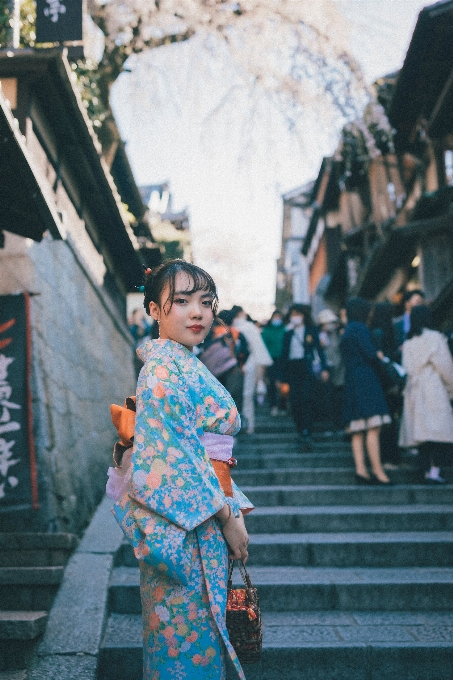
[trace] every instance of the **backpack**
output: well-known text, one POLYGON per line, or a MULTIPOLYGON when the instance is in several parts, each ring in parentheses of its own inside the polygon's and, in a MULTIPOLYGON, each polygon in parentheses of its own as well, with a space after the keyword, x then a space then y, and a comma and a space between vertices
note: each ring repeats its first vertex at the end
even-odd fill
POLYGON ((220 337, 212 341, 209 345, 198 357, 200 361, 205 364, 208 369, 215 377, 219 377, 227 371, 236 366, 238 362, 235 355, 234 348, 234 341, 230 334, 225 334, 220 337))

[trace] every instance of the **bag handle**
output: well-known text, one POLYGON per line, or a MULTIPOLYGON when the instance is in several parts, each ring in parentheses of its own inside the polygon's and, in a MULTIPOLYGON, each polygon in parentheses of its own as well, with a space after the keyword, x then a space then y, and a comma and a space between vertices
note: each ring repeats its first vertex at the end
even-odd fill
POLYGON ((228 584, 227 586, 228 590, 232 590, 232 575, 236 562, 242 578, 247 590, 248 594, 252 601, 254 601, 253 588, 249 574, 242 559, 240 560, 231 560, 229 564, 228 573, 228 584))

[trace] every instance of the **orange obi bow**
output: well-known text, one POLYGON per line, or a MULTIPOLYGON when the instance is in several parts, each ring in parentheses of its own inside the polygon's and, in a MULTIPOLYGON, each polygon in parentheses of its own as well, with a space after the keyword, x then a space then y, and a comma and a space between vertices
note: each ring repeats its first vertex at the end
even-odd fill
MULTIPOLYGON (((110 405, 111 418, 121 440, 115 444, 113 456, 114 463, 116 467, 120 467, 123 453, 126 449, 131 447, 133 443, 135 426, 136 412, 136 396, 126 398, 123 406, 119 406, 114 404, 110 405)), ((226 496, 233 497, 232 483, 230 471, 230 464, 226 462, 210 459, 212 464, 220 485, 226 496)))

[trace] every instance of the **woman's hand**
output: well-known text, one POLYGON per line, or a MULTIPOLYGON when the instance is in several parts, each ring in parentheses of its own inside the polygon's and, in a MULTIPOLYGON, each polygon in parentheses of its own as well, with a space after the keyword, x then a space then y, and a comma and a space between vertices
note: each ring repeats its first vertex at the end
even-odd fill
POLYGON ((222 531, 230 549, 230 559, 242 559, 244 563, 247 561, 248 555, 248 547, 249 539, 242 513, 238 519, 232 513, 224 523, 221 510, 218 514, 219 518, 222 523, 222 531))

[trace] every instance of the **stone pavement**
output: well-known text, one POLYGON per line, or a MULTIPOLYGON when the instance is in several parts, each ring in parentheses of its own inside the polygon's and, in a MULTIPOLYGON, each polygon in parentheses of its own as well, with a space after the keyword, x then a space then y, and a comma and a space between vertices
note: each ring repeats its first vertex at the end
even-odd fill
MULTIPOLYGON (((263 655, 259 664, 245 667, 246 680, 453 680, 453 485, 434 487, 418 484, 415 473, 407 467, 391 473, 397 484, 391 488, 355 486, 349 443, 337 438, 316 434, 313 453, 302 453, 289 417, 272 418, 261 411, 255 436, 240 435, 234 450, 240 463, 234 474, 236 482, 258 507, 246 519, 251 538, 249 572, 259 591, 263 613, 264 631, 263 655)), ((37 666, 30 675, 31 680, 96 680, 141 680, 141 627, 138 566, 130 548, 120 537, 105 499, 70 564, 50 617, 37 666), (74 636, 66 632, 68 611, 74 636), (84 621, 91 621, 84 631, 84 621)), ((448 480, 453 481, 451 469, 447 471, 448 480)))

